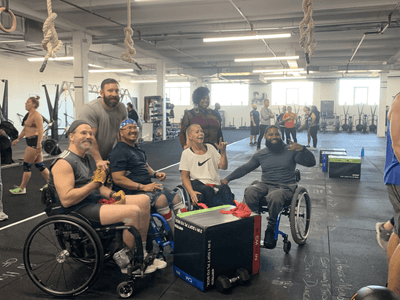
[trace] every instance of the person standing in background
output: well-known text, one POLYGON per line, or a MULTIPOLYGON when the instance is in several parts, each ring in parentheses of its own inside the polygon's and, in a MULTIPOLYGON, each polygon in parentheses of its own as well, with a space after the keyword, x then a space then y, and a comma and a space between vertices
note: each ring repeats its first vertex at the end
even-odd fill
POLYGON ((137 113, 135 109, 133 109, 133 107, 132 103, 129 103, 128 101, 127 106, 128 114, 128 118, 133 120, 138 124, 139 124, 138 122, 138 118, 139 118, 137 113))
POLYGON ((276 123, 277 121, 276 125, 280 127, 279 128, 281 133, 282 140, 285 141, 285 126, 284 122, 282 122, 283 117, 286 112, 286 106, 283 106, 282 111, 277 118, 276 123))
POLYGON ((297 120, 297 116, 292 110, 291 106, 288 106, 287 109, 287 113, 284 114, 282 121, 285 122, 286 141, 286 145, 290 143, 290 135, 292 135, 293 140, 296 144, 297 142, 296 132, 295 121, 297 120))
POLYGON ((250 113, 251 124, 250 141, 250 146, 252 146, 256 145, 257 135, 259 134, 260 130, 259 126, 260 122, 260 118, 259 113, 257 110, 257 106, 258 105, 254 104, 252 105, 253 109, 250 113))
POLYGON ((313 142, 313 147, 309 149, 311 150, 316 150, 317 144, 317 133, 319 129, 320 113, 315 105, 311 107, 310 120, 310 127, 309 131, 313 142))
POLYGON ((264 107, 261 109, 260 114, 260 126, 259 137, 257 143, 257 150, 260 150, 261 142, 264 136, 265 130, 271 123, 270 119, 273 118, 274 118, 274 114, 272 112, 269 108, 270 101, 268 99, 264 101, 264 107))

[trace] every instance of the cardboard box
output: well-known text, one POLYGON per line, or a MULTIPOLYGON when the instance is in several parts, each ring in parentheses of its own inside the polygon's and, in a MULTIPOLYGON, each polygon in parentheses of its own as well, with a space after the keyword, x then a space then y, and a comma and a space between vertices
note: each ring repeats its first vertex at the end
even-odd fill
POLYGON ((343 149, 329 148, 321 148, 319 154, 319 162, 321 167, 322 165, 322 153, 323 151, 338 152, 343 152, 347 153, 346 150, 347 149, 343 149))
POLYGON ((329 167, 328 161, 329 163, 329 157, 332 156, 345 156, 348 154, 344 151, 345 152, 326 151, 322 151, 322 170, 323 172, 327 172, 329 167))
POLYGON ((230 214, 221 214, 220 210, 229 210, 234 207, 227 205, 207 209, 178 214, 175 224, 174 247, 174 264, 173 269, 175 274, 190 284, 203 291, 209 290, 213 287, 218 276, 222 275, 233 277, 238 268, 245 268, 251 274, 258 273, 260 265, 261 216, 253 214, 248 218, 241 219, 230 214))
POLYGON ((343 178, 356 179, 360 179, 361 175, 361 157, 341 156, 330 156, 329 159, 329 171, 328 169, 329 178, 343 178))

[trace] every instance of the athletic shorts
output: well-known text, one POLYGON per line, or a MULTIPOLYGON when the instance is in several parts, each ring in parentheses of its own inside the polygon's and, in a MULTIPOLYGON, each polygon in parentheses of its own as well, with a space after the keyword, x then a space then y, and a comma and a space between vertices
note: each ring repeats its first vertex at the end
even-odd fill
POLYGON ((26 137, 26 142, 28 146, 36 149, 38 140, 38 136, 36 135, 34 136, 26 137))
POLYGON ((132 194, 135 195, 144 194, 148 196, 150 198, 150 202, 151 206, 154 206, 160 196, 163 194, 166 196, 168 203, 168 204, 171 208, 172 204, 172 202, 176 194, 176 193, 166 188, 161 189, 163 190, 157 190, 154 192, 139 192, 132 194))
POLYGON ((252 124, 251 128, 251 132, 250 135, 258 135, 259 133, 259 126, 253 126, 252 124))
POLYGON ((79 213, 89 220, 92 224, 93 225, 99 225, 101 224, 100 219, 100 209, 102 205, 103 204, 88 204, 84 206, 75 211, 79 213))
POLYGON ((389 199, 393 207, 394 211, 394 231, 398 236, 400 231, 399 227, 400 219, 399 221, 400 215, 400 185, 387 184, 387 187, 389 199))

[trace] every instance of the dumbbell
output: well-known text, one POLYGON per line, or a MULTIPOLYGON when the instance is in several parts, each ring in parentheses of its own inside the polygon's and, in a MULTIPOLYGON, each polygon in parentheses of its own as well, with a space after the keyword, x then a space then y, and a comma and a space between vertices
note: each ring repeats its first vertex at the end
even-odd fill
POLYGON ((237 283, 241 285, 245 284, 246 282, 250 280, 250 276, 247 270, 243 268, 239 268, 235 273, 235 277, 231 278, 228 277, 224 275, 220 275, 217 279, 216 282, 216 286, 217 290, 221 293, 226 293, 237 283))

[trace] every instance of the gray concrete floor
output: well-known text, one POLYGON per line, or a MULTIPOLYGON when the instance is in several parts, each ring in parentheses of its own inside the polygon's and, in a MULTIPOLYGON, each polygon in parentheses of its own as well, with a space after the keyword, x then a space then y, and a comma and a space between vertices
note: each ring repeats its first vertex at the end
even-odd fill
MULTIPOLYGON (((385 285, 387 278, 387 265, 385 253, 376 243, 375 223, 388 220, 392 215, 392 208, 388 200, 386 189, 382 180, 386 142, 384 138, 377 138, 375 134, 318 133, 318 147, 345 148, 350 156, 359 156, 363 146, 365 150, 365 156, 362 160, 361 180, 328 178, 318 165, 311 168, 300 167, 302 178, 300 184, 308 190, 312 200, 312 229, 306 245, 299 247, 292 240, 292 250, 288 255, 283 252, 281 238, 275 250, 261 249, 261 268, 259 274, 252 276, 250 286, 236 287, 230 295, 223 296, 215 290, 203 293, 175 276, 172 271, 173 259, 172 254, 167 257, 170 266, 154 275, 139 282, 135 299, 268 299, 275 300, 326 299, 333 300, 348 299, 360 288, 367 285, 385 285)), ((32 227, 46 217, 40 216, 19 224, 0 223, 0 287, 2 299, 42 299, 51 297, 40 291, 27 277, 22 265, 22 249, 25 238, 32 227), (14 225, 3 230, 6 225, 14 225)), ((107 265, 94 286, 78 297, 84 299, 118 299, 115 288, 123 278, 116 267, 107 265)), ((247 138, 230 145, 228 149, 229 167, 227 171, 220 171, 223 177, 248 160, 257 150, 250 146, 247 138)), ((241 179, 231 182, 230 185, 238 200, 242 199, 244 188, 261 176, 261 171, 257 169, 241 179)), ((172 188, 181 182, 177 164, 165 169, 169 179, 163 184, 172 188)), ((6 210, 23 209, 17 202, 34 200, 12 198, 5 203, 6 210)), ((284 218, 280 230, 290 233, 288 219, 284 218)), ((306 133, 298 133, 298 139, 301 144, 306 144, 306 133)), ((3 182, 7 181, 6 170, 3 170, 3 182)), ((262 224, 264 229, 266 224, 264 217, 262 224)))

